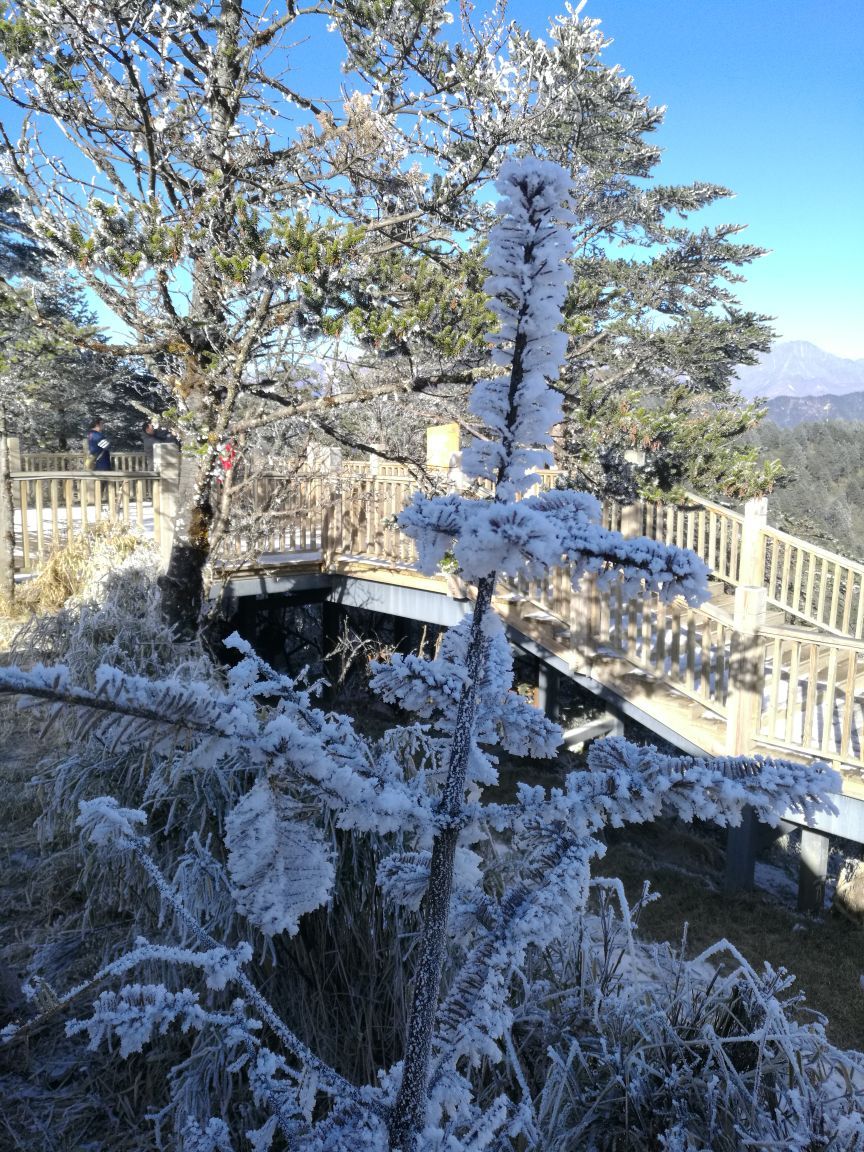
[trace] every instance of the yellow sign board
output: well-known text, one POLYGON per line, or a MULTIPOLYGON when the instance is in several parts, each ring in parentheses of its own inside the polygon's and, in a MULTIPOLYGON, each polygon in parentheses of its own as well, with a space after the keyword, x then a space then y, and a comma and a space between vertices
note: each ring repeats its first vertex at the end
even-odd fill
POLYGON ((427 467, 448 469, 454 462, 453 458, 460 452, 460 429, 457 423, 453 422, 447 424, 428 426, 426 430, 427 444, 426 463, 427 467))

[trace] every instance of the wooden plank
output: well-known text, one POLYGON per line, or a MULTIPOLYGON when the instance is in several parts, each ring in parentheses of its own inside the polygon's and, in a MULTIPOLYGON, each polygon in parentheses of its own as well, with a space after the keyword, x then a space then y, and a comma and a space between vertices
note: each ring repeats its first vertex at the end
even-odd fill
POLYGON ((731 576, 729 569, 728 558, 728 523, 725 517, 720 520, 720 547, 719 549, 720 561, 718 568, 719 573, 723 579, 729 580, 731 576))
POLYGON ((829 755, 831 750, 831 739, 834 729, 835 690, 837 677, 838 653, 837 648, 832 648, 829 653, 827 673, 823 699, 823 707, 824 717, 822 738, 820 744, 820 751, 825 755, 829 755))
POLYGON ((798 681, 801 645, 797 640, 790 644, 790 658, 787 697, 787 708, 784 734, 785 744, 790 746, 793 744, 795 713, 798 707, 798 681))
POLYGON ((804 551, 800 548, 796 550, 794 576, 793 586, 790 603, 793 612, 797 614, 799 609, 804 567, 804 551))
POLYGON ((821 624, 828 623, 825 619, 825 609, 828 587, 828 562, 823 558, 819 558, 820 570, 818 605, 815 615, 815 619, 817 623, 821 624))
POLYGON ((730 522, 730 558, 729 569, 730 579, 735 583, 739 583, 740 573, 739 567, 740 556, 741 526, 734 522, 730 522))
POLYGON ((653 664, 652 631, 656 610, 656 594, 646 594, 642 602, 641 629, 641 641, 642 663, 644 667, 651 668, 653 664))
POLYGON ((29 522, 29 483, 25 480, 19 483, 19 504, 21 515, 22 555, 23 571, 27 572, 31 571, 31 556, 29 522))
POLYGON ((842 574, 843 570, 838 562, 833 565, 833 586, 832 590, 829 621, 831 627, 835 627, 837 622, 839 601, 841 586, 843 579, 842 574))
POLYGON ((851 758, 851 752, 850 743, 856 703, 855 698, 855 690, 858 666, 858 655, 850 652, 843 690, 843 709, 841 731, 838 752, 841 759, 847 760, 851 758))
POLYGON ((36 538, 37 554, 40 561, 44 560, 46 555, 43 517, 44 511, 44 503, 43 482, 41 479, 35 481, 34 488, 36 523, 36 538))
POLYGON ((665 679, 666 639, 666 628, 667 604, 658 597, 657 601, 656 624, 656 665, 657 673, 660 678, 665 679))
POLYGON ((781 581, 778 600, 783 606, 788 607, 793 611, 797 611, 797 608, 793 607, 790 598, 790 569, 793 550, 786 544, 784 551, 781 581))
POLYGON ((802 740, 805 747, 818 747, 818 740, 814 741, 813 736, 813 725, 816 712, 819 682, 818 675, 818 644, 809 644, 808 674, 805 704, 803 717, 802 740))
POLYGON ((857 590, 855 575, 853 571, 846 569, 847 575, 844 585, 843 610, 840 628, 843 633, 849 635, 853 600, 857 590))
POLYGON ((59 526, 60 480, 54 479, 50 483, 51 521, 51 542, 52 550, 57 550, 61 545, 59 526))
POLYGON ((813 601, 815 585, 817 564, 816 556, 812 553, 808 553, 807 572, 807 583, 805 596, 803 605, 801 606, 800 613, 804 618, 813 618, 813 601))
POLYGON ((717 514, 713 511, 709 511, 708 518, 709 523, 708 540, 708 551, 707 562, 710 570, 718 575, 717 568, 717 514))
POLYGON ((626 650, 628 657, 635 662, 642 663, 637 652, 638 620, 637 609, 638 605, 636 599, 631 599, 626 603, 627 621, 626 650))
POLYGON ((73 539, 74 531, 74 509, 75 481, 70 478, 63 480, 64 488, 66 521, 64 543, 69 543, 73 539))
POLYGON ((680 666, 681 644, 681 613, 673 609, 671 615, 670 673, 670 679, 674 681, 682 681, 680 666))
POLYGON ((694 691, 698 691, 700 683, 697 673, 696 648, 696 617, 694 611, 690 609, 687 615, 686 644, 686 677, 689 687, 694 691))
POLYGON ((777 582, 778 562, 780 551, 777 541, 769 537, 766 540, 766 548, 770 548, 770 554, 771 558, 768 582, 768 592, 769 598, 777 599, 777 582))
POLYGON ((776 736, 776 723, 779 711, 783 641, 780 637, 775 637, 771 647, 771 673, 768 696, 767 714, 765 718, 765 726, 770 735, 776 736))

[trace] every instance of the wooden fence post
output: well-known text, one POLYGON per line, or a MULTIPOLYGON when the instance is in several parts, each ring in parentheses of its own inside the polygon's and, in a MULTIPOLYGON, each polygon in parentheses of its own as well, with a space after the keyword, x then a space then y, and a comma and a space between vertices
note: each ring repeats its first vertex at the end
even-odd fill
MULTIPOLYGON (((0 595, 11 602, 14 596, 14 558, 15 540, 14 517, 14 502, 11 478, 11 473, 20 471, 21 463, 19 438, 4 436, 0 438, 0 595)), ((22 531, 26 531, 26 525, 22 523, 22 531)))
POLYGON ((16 436, 8 436, 6 440, 8 455, 9 473, 20 472, 22 469, 21 460, 20 439, 16 436))
POLYGON ((644 535, 643 524, 644 505, 641 501, 622 506, 621 511, 620 532, 628 538, 644 535))
POLYGON ((764 579, 764 529, 767 523, 767 499, 761 498, 748 501, 745 506, 740 549, 740 582, 735 591, 733 632, 730 665, 730 689, 727 704, 726 752, 732 755, 745 755, 751 750, 754 737, 760 729, 764 681, 764 647, 759 634, 766 618, 767 590, 764 579))
POLYGON ((179 447, 171 442, 157 443, 153 445, 154 469, 159 475, 158 486, 159 500, 155 499, 157 484, 154 484, 154 535, 159 547, 161 561, 167 566, 171 553, 178 510, 178 497, 180 481, 181 455, 179 447))
MULTIPOLYGON (((764 529, 767 523, 767 499, 761 498, 748 501, 745 506, 740 548, 740 582, 735 591, 733 630, 731 644, 727 706, 726 752, 734 757, 752 752, 754 739, 761 726, 764 680, 764 645, 760 633, 765 620, 767 593, 764 578, 764 529)), ((727 837, 727 859, 725 885, 728 890, 753 888, 756 855, 759 839, 759 826, 752 809, 746 808, 739 828, 730 828, 727 837)))

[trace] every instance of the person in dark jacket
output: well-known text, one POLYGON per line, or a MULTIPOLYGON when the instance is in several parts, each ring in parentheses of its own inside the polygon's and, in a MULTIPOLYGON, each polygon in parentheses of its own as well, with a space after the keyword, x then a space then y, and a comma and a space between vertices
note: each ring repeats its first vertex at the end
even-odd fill
POLYGON ((87 439, 88 452, 93 459, 93 471, 111 471, 110 444, 104 433, 103 422, 99 417, 93 420, 87 439))
POLYGON ((149 420, 145 423, 141 438, 142 444, 148 467, 152 468, 154 456, 153 452, 155 443, 162 442, 163 438, 159 435, 152 422, 149 420))

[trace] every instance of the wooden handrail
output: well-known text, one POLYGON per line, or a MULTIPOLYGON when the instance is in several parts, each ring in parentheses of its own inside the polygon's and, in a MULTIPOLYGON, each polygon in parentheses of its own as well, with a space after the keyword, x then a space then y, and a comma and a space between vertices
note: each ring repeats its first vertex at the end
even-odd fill
POLYGON ((864 564, 799 538, 774 527, 769 526, 764 530, 766 536, 793 547, 802 547, 809 553, 833 564, 838 564, 845 568, 856 571, 864 576, 864 564))

